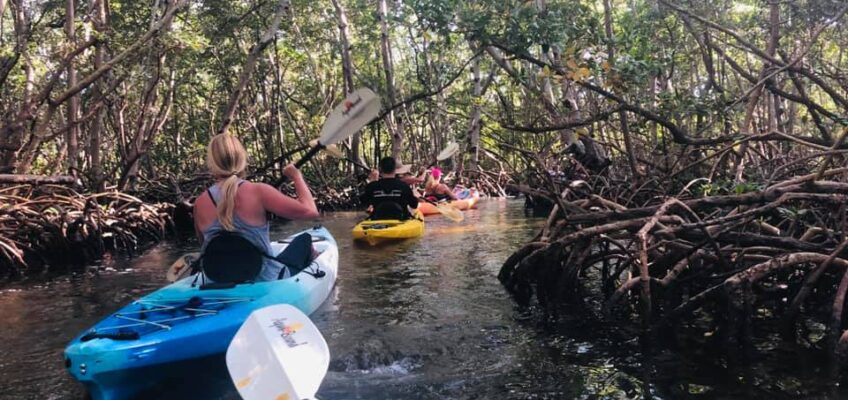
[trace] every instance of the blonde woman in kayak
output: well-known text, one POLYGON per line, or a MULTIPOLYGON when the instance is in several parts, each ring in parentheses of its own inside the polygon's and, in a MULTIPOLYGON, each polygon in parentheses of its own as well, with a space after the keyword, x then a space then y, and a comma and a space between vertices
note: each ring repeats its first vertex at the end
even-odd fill
MULTIPOLYGON (((298 169, 289 163, 283 170, 283 174, 293 181, 297 195, 296 199, 283 194, 268 184, 251 182, 243 179, 247 168, 247 154, 242 144, 235 136, 221 134, 213 137, 207 149, 207 167, 217 182, 196 199, 194 206, 195 228, 200 241, 202 254, 211 239, 224 232, 235 232, 246 239, 265 254, 271 255, 271 247, 269 235, 269 223, 265 215, 272 213, 281 217, 294 220, 318 218, 319 213, 310 190, 298 169)), ((307 233, 306 238, 299 237, 288 246, 293 251, 286 251, 289 260, 293 257, 298 260, 293 264, 307 264, 312 260, 311 239, 307 233)), ((262 268, 256 280, 265 281, 288 277, 288 271, 279 259, 264 258, 262 268)), ((301 268, 306 265, 291 265, 292 261, 286 261, 288 267, 301 268)))
POLYGON ((437 167, 433 167, 430 172, 430 174, 425 183, 424 194, 426 198, 432 201, 453 200, 457 200, 456 196, 448 186, 441 182, 442 171, 437 167))

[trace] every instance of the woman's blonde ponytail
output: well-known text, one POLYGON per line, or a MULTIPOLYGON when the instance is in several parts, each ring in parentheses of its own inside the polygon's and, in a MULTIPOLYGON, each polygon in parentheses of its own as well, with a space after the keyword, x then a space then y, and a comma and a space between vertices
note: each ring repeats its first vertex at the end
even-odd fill
POLYGON ((235 207, 235 201, 239 182, 247 167, 247 155, 243 146, 237 138, 228 134, 221 134, 213 137, 209 145, 207 153, 207 166, 214 177, 223 180, 219 186, 223 196, 217 204, 217 212, 218 220, 225 230, 230 231, 236 230, 233 224, 233 218, 235 207))

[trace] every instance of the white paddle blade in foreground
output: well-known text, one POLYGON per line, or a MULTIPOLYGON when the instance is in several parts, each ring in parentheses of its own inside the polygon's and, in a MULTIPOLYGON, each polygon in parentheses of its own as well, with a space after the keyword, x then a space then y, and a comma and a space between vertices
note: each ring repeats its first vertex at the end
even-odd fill
POLYGON ((459 145, 454 142, 450 142, 436 157, 438 161, 443 161, 449 158, 456 153, 459 149, 459 145))
POLYGON ((367 88, 360 88, 350 94, 335 108, 327 118, 322 128, 321 134, 318 140, 324 146, 337 143, 363 128, 368 123, 378 116, 381 108, 380 98, 374 92, 367 88))
POLYGON ((232 340, 226 353, 226 364, 232 380, 242 398, 248 400, 286 399, 290 400, 313 399, 328 369, 330 358, 329 351, 325 340, 317 328, 305 314, 293 306, 285 304, 263 307, 253 312, 242 325, 232 340))

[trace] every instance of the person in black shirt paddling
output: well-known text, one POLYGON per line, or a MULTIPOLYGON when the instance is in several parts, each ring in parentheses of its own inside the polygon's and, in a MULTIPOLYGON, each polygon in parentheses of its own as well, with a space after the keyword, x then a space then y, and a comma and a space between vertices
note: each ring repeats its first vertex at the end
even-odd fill
POLYGON ((397 162, 391 157, 385 157, 379 161, 380 178, 368 184, 361 198, 362 203, 373 210, 371 219, 397 219, 404 220, 412 217, 408 209, 416 209, 418 205, 418 199, 414 196, 410 187, 405 183, 396 177, 397 162))

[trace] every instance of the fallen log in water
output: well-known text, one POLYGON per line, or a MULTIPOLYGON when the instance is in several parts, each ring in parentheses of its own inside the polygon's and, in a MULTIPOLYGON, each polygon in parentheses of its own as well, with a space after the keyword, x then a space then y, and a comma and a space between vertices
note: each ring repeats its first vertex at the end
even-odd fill
MULTIPOLYGON (((834 350, 847 348, 843 307, 848 287, 848 240, 846 236, 848 183, 817 179, 817 173, 765 186, 761 190, 718 196, 639 197, 628 190, 616 190, 600 180, 582 184, 582 190, 573 190, 575 185, 565 185, 561 194, 543 189, 520 188, 557 201, 544 227, 533 241, 514 253, 503 265, 498 277, 519 302, 527 305, 535 298, 540 306, 554 314, 563 310, 563 305, 596 297, 599 314, 610 320, 640 320, 646 331, 704 328, 704 319, 708 320, 710 332, 718 331, 731 346, 749 342, 753 320, 771 316, 794 334, 801 321, 816 320, 830 328, 824 344, 834 350), (832 304, 831 312, 821 312, 819 304, 832 304)), ((844 168, 821 173, 826 179, 848 172, 844 168)))
POLYGON ((171 204, 148 204, 135 197, 120 192, 108 192, 83 195, 65 187, 47 185, 36 188, 25 185, 0 190, 0 278, 27 275, 44 271, 82 266, 100 259, 106 252, 121 251, 133 254, 143 245, 161 240, 171 225, 171 204))

